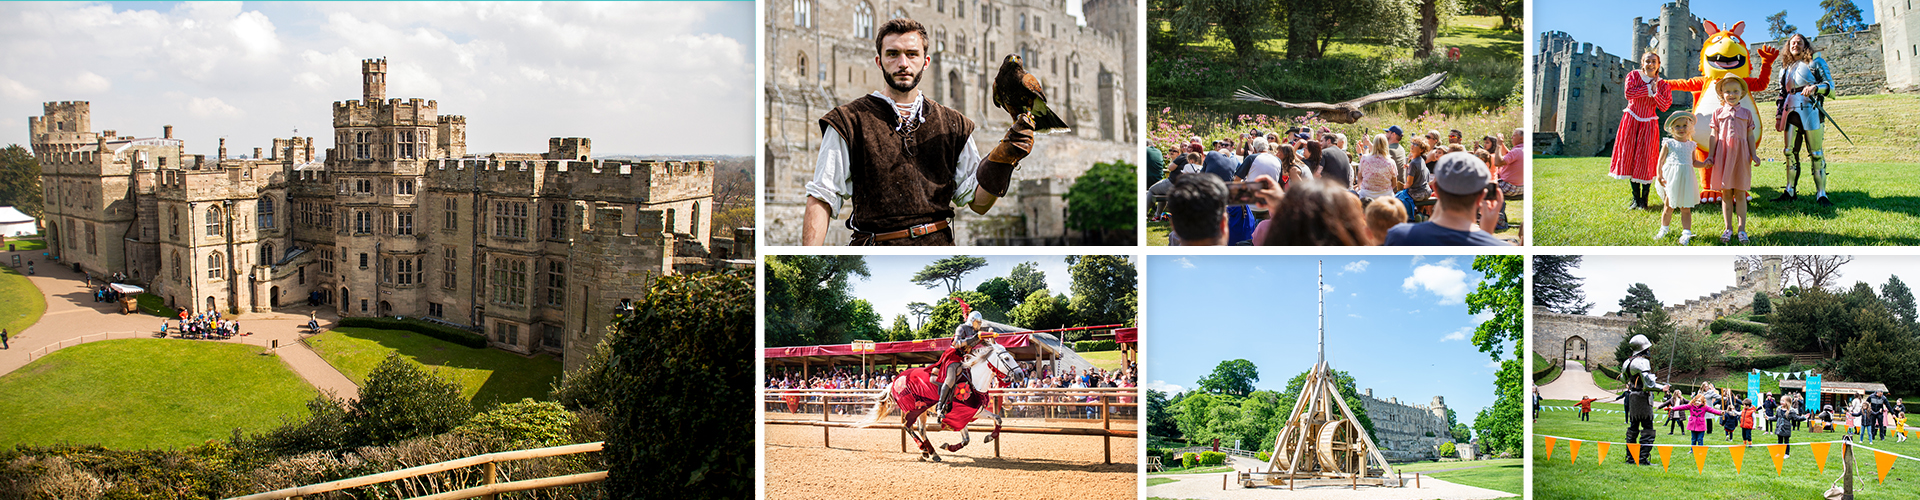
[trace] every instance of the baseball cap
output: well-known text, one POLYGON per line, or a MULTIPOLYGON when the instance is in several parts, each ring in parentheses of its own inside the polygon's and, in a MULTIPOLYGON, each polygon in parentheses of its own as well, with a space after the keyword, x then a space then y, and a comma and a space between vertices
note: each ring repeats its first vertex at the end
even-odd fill
POLYGON ((1391 126, 1386 129, 1386 132, 1398 135, 1405 136, 1402 130, 1399 126, 1395 125, 1396 126, 1391 126))
POLYGON ((1484 163, 1469 152, 1455 152, 1442 156, 1437 162, 1433 173, 1436 184, 1441 191, 1456 195, 1469 195, 1483 192, 1490 181, 1490 176, 1484 163))

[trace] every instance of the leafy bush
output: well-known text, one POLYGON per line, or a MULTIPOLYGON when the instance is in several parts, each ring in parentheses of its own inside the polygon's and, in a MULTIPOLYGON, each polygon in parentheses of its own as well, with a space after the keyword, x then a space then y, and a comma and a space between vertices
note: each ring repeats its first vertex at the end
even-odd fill
POLYGON ((1752 311, 1757 315, 1763 316, 1772 313, 1772 308, 1770 299, 1765 292, 1756 292, 1752 304, 1752 311))
POLYGON ((1453 457, 1457 456, 1457 446, 1452 442, 1444 442, 1437 448, 1442 457, 1453 457))
POLYGON ((1709 328, 1713 333, 1718 334, 1728 330, 1754 334, 1762 334, 1766 333, 1768 325, 1764 323, 1760 323, 1731 317, 1722 317, 1710 323, 1709 328))
POLYGON ((1078 341, 1073 343, 1073 350, 1077 352, 1090 352, 1111 351, 1119 349, 1118 343, 1112 340, 1089 340, 1085 341, 1078 341))
POLYGON ((1183 454, 1181 462, 1183 468, 1191 468, 1200 466, 1200 459, 1198 454, 1192 452, 1188 452, 1183 454))
POLYGON ((287 456, 319 451, 331 451, 345 449, 354 445, 349 434, 348 400, 337 399, 329 392, 322 392, 307 402, 308 418, 304 421, 284 423, 280 426, 247 440, 248 444, 274 454, 287 456))
POLYGON ((470 403, 461 397, 459 384, 426 372, 397 355, 390 355, 368 374, 359 396, 347 414, 353 446, 382 446, 413 437, 444 433, 467 421, 473 413, 470 403))
POLYGON ((658 278, 629 314, 616 318, 614 330, 608 337, 611 356, 607 364, 608 420, 605 458, 610 467, 605 489, 613 498, 739 498, 751 496, 754 486, 753 419, 755 307, 754 278, 747 272, 723 271, 658 278))
POLYGON ((500 405, 492 410, 476 415, 457 428, 455 432, 474 437, 493 440, 507 445, 508 449, 524 449, 555 446, 571 443, 569 432, 573 425, 573 416, 558 402, 524 399, 519 402, 500 405))
POLYGON ((338 324, 347 327, 364 327, 381 329, 410 331, 473 348, 488 348, 488 339, 483 335, 477 333, 423 320, 407 318, 369 317, 343 318, 338 324))
POLYGON ((1257 453, 1256 454, 1256 459, 1262 462, 1269 462, 1271 458, 1270 452, 1262 451, 1257 453))
POLYGON ((1225 464, 1227 455, 1221 452, 1206 451, 1199 454, 1199 461, 1202 466, 1219 466, 1225 464))
POLYGON ((1107 231, 1124 231, 1131 235, 1137 216, 1137 167, 1123 160, 1117 160, 1111 163, 1097 163, 1076 179, 1063 196, 1067 205, 1066 224, 1069 229, 1088 232, 1107 231))

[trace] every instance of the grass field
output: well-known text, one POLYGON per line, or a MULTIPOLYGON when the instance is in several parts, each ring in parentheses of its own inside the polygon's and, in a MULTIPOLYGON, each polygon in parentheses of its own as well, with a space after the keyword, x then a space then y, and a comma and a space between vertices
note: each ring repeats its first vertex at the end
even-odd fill
POLYGON ((1192 468, 1168 468, 1161 472, 1154 472, 1148 474, 1150 475, 1163 475, 1186 474, 1209 473, 1230 472, 1236 470, 1231 466, 1203 466, 1192 468))
MULTIPOLYGON (((1920 112, 1920 95, 1879 95, 1839 98, 1829 102, 1829 111, 1852 138, 1852 144, 1830 129, 1827 133, 1826 148, 1829 161, 1829 193, 1835 207, 1822 207, 1812 200, 1813 183, 1810 172, 1801 173, 1802 199, 1781 203, 1772 202, 1786 183, 1780 134, 1772 132, 1771 117, 1762 112, 1762 165, 1753 171, 1755 199, 1750 203, 1748 229, 1754 245, 1781 246, 1874 245, 1920 245, 1920 172, 1913 168, 1912 136, 1920 131, 1920 124, 1904 119, 1920 112)), ((1654 241, 1662 202, 1656 194, 1651 203, 1657 211, 1640 211, 1623 209, 1627 196, 1626 182, 1607 177, 1608 157, 1535 157, 1533 193, 1537 214, 1536 245, 1677 245, 1677 236, 1654 241)), ((1694 209, 1695 245, 1720 245, 1718 237, 1723 228, 1719 204, 1702 204, 1694 209)), ((1679 220, 1673 223, 1677 235, 1679 220)))
POLYGON ((1077 353, 1098 368, 1111 371, 1123 368, 1120 351, 1115 350, 1113 351, 1085 352, 1077 353))
POLYGON ((0 446, 11 447, 17 444, 99 444, 115 449, 181 447, 229 437, 234 428, 257 431, 278 426, 284 418, 305 418, 305 404, 316 392, 274 356, 262 356, 258 346, 185 340, 129 339, 82 344, 56 351, 0 378, 0 446))
POLYGON ((358 384, 363 384, 368 373, 390 353, 396 353, 462 386, 462 395, 481 408, 498 403, 518 401, 523 398, 545 400, 552 383, 556 382, 563 371, 558 361, 544 354, 529 358, 497 349, 477 349, 458 345, 414 332, 344 326, 310 338, 305 341, 329 363, 358 384))
POLYGON ((143 293, 135 296, 137 302, 138 308, 142 313, 165 318, 176 318, 179 310, 165 305, 165 300, 158 296, 148 293, 143 293))
MULTIPOLYGON (((1657 450, 1650 455, 1655 465, 1644 468, 1624 463, 1625 445, 1611 445, 1605 465, 1595 464, 1596 444, 1583 443, 1577 463, 1569 463, 1569 444, 1557 440, 1552 458, 1547 459, 1541 434, 1596 441, 1624 442, 1624 414, 1595 412, 1587 423, 1579 421, 1577 411, 1548 410, 1537 420, 1532 445, 1534 494, 1539 498, 1572 499, 1656 498, 1731 499, 1818 498, 1840 475, 1841 451, 1834 447, 1825 472, 1821 472, 1805 442, 1837 440, 1838 433, 1807 433, 1804 426, 1794 434, 1790 454, 1783 462, 1783 474, 1775 474, 1768 451, 1759 445, 1777 442, 1771 434, 1754 433, 1755 446, 1744 453, 1742 470, 1736 473, 1729 449, 1712 447, 1708 453, 1705 472, 1697 472, 1686 434, 1667 434, 1664 428, 1656 428, 1656 445, 1678 445, 1671 453, 1670 471, 1660 469, 1657 450)), ((1884 485, 1877 483, 1872 452, 1857 449, 1855 486, 1858 498, 1920 498, 1920 464, 1902 459, 1896 462, 1884 485)), ((1911 439, 1905 443, 1875 441, 1874 447, 1911 456, 1920 456, 1920 440, 1911 439)), ((1707 445, 1728 445, 1724 433, 1707 437, 1707 445)), ((1623 404, 1594 403, 1594 409, 1623 410, 1623 404)), ((1547 400, 1547 406, 1569 406, 1571 401, 1547 400)), ((1656 414, 1655 425, 1665 420, 1656 414)))
MULTIPOLYGON (((1254 112, 1248 103, 1228 99, 1233 90, 1245 84, 1264 91, 1293 97, 1281 100, 1334 102, 1400 85, 1380 86, 1390 81, 1408 82, 1436 71, 1449 71, 1453 77, 1431 96, 1444 101, 1500 102, 1519 98, 1511 95, 1518 92, 1524 40, 1520 32, 1498 30, 1499 18, 1487 16, 1457 16, 1437 34, 1433 58, 1415 59, 1414 48, 1341 40, 1329 45, 1321 60, 1286 59, 1284 30, 1273 38, 1259 42, 1252 62, 1239 59, 1228 40, 1208 35, 1169 46, 1162 37, 1173 30, 1166 19, 1150 16, 1152 29, 1147 72, 1150 109, 1162 106, 1201 107, 1229 113, 1254 112), (1449 46, 1461 49, 1459 61, 1447 61, 1443 56, 1449 46)), ((1384 106, 1371 112, 1384 113, 1384 106)))
POLYGON ((1461 484, 1513 493, 1517 495, 1523 493, 1523 459, 1514 458, 1481 461, 1461 462, 1423 462, 1396 466, 1400 471, 1410 474, 1415 472, 1442 471, 1425 475, 1461 484), (1466 468, 1462 470, 1447 470, 1466 468))
POLYGON ((1175 482, 1179 481, 1175 479, 1163 478, 1147 478, 1147 485, 1148 487, 1169 483, 1175 482))
POLYGON ((7 239, 4 245, 0 245, 0 248, 12 247, 12 251, 34 251, 46 249, 45 239, 7 239))
POLYGON ((38 321, 44 313, 47 307, 43 294, 19 271, 10 267, 0 266, 0 328, 4 328, 11 335, 17 335, 38 321))

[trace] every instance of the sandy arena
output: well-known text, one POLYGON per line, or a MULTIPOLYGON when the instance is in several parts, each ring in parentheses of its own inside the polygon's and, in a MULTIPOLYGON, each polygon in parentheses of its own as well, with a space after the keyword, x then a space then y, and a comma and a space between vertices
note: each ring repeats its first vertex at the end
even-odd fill
MULTIPOLYGON (((1033 499, 1037 498, 1132 499, 1137 497, 1137 439, 1112 438, 1114 464, 1103 464, 1102 437, 1019 434, 1001 434, 1001 457, 997 460, 984 432, 973 432, 968 446, 955 453, 942 452, 943 462, 920 461, 918 452, 900 453, 900 430, 830 428, 833 448, 824 447, 822 427, 766 424, 766 496, 771 500, 924 497, 964 491, 967 498, 1033 499)), ((1007 419, 1004 426, 1049 427, 1089 427, 1083 422, 1044 421, 1036 419, 1007 419)), ((931 432, 935 445, 958 442, 958 432, 931 432)), ((1115 423, 1114 429, 1135 429, 1133 422, 1115 423)), ((769 412, 768 420, 779 419, 782 415, 769 412)), ((898 423, 897 415, 883 422, 898 423)))

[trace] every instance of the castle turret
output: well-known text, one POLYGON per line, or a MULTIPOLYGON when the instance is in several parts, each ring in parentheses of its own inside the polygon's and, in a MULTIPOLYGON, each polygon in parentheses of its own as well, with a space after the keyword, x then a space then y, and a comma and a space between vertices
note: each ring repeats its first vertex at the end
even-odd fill
POLYGON ((363 60, 362 64, 363 80, 363 102, 370 105, 378 103, 384 100, 386 85, 387 62, 385 58, 363 60))

